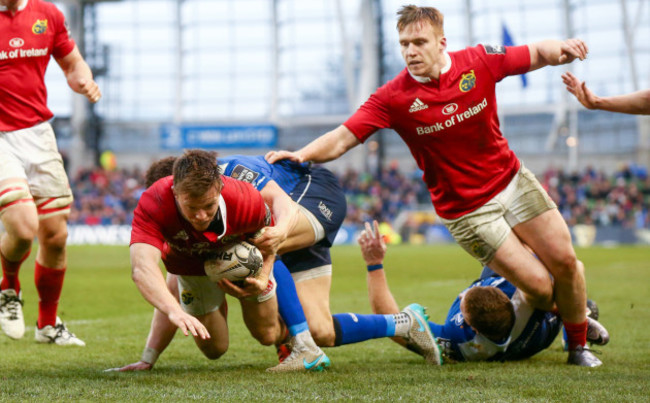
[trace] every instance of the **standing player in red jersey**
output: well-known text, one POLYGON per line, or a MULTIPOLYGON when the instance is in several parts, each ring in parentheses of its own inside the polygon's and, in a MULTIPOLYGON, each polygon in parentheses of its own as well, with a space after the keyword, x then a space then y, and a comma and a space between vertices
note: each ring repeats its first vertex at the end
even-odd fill
POLYGON ((509 75, 521 74, 549 65, 559 65, 586 58, 588 49, 582 40, 570 39, 565 41, 547 40, 528 45, 512 47, 481 45, 447 53, 443 26, 443 15, 435 8, 410 6, 400 8, 397 26, 402 56, 407 66, 400 74, 376 91, 345 124, 320 137, 296 152, 272 151, 265 156, 270 163, 280 160, 327 162, 335 159, 367 139, 380 128, 392 128, 403 138, 422 171, 437 213, 460 245, 469 253, 529 295, 533 306, 542 310, 550 310, 555 299, 569 336, 569 364, 592 367, 603 364, 586 348, 586 290, 583 264, 576 258, 567 226, 554 204, 531 172, 525 168, 510 149, 499 128, 495 90, 496 83, 509 75), (539 259, 524 248, 523 243, 530 246, 539 259))
POLYGON ((38 237, 39 247, 35 265, 35 282, 39 297, 38 319, 35 334, 36 342, 84 346, 86 344, 70 332, 57 316, 58 304, 61 293, 66 266, 67 219, 72 201, 72 195, 51 125, 47 122, 53 115, 47 106, 47 93, 43 76, 52 55, 63 72, 71 89, 94 103, 100 99, 101 94, 90 69, 84 60, 69 33, 63 15, 53 4, 40 0, 0 0, 0 217, 5 230, 0 239, 0 256, 3 274, 0 283, 0 325, 9 338, 18 339, 24 336, 25 328, 22 310, 21 287, 18 274, 22 263, 30 253, 33 239, 38 237))
MULTIPOLYGON (((278 344, 285 338, 285 330, 280 322, 275 291, 276 284, 271 275, 276 252, 294 226, 297 212, 287 194, 279 193, 285 201, 274 199, 272 208, 279 222, 272 226, 273 217, 261 194, 248 183, 220 175, 214 154, 199 150, 189 150, 174 163, 173 175, 159 180, 144 192, 134 213, 130 248, 133 280, 144 298, 186 335, 193 334, 197 345, 206 357, 217 360, 229 347, 225 292, 239 298, 245 322, 252 335, 264 345, 278 344), (261 274, 254 278, 247 278, 245 285, 239 287, 227 280, 214 284, 205 273, 204 262, 227 244, 250 238, 263 229, 263 234, 254 239, 264 258, 261 274), (169 273, 176 275, 180 302, 170 292, 158 264, 161 259, 169 273)), ((320 370, 329 365, 329 360, 319 347, 314 351, 307 351, 304 358, 311 370, 320 370)), ((145 351, 145 355, 158 353, 145 351)))

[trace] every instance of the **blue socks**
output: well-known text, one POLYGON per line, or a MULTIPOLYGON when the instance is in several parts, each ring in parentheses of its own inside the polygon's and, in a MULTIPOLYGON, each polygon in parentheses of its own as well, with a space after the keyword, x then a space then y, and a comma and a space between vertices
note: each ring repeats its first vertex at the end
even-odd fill
MULTIPOLYGON (((371 339, 404 335, 408 328, 407 316, 403 313, 384 315, 369 314, 365 315, 350 313, 340 313, 332 316, 336 335, 335 346, 360 342, 371 339)), ((273 271, 277 284, 277 296, 279 312, 288 328, 290 334, 294 336, 302 332, 309 330, 305 315, 298 297, 293 279, 285 264, 280 260, 275 260, 273 271)))
POLYGON ((277 284, 276 292, 279 312, 287 327, 291 335, 294 336, 304 331, 309 329, 303 309, 298 297, 293 279, 285 264, 280 260, 276 260, 274 264, 273 271, 277 284))
POLYGON ((333 314, 333 318, 336 335, 335 346, 355 343, 371 339, 395 336, 396 330, 396 325, 395 316, 401 314, 391 315, 379 315, 373 314, 367 315, 363 315, 351 313, 333 314))

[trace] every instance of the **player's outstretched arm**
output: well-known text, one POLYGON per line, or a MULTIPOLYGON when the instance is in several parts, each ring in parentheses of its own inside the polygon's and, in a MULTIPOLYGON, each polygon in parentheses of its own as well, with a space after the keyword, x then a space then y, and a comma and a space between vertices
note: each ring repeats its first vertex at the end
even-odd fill
POLYGON ((274 163, 280 160, 287 159, 300 163, 310 161, 321 163, 327 162, 336 159, 352 148, 360 144, 359 140, 355 136, 347 127, 341 125, 335 129, 319 137, 298 151, 292 152, 284 150, 278 151, 270 151, 265 155, 265 159, 270 163, 274 163))
POLYGON ((553 66, 570 63, 576 59, 582 60, 586 59, 588 52, 588 46, 580 39, 568 39, 564 41, 554 40, 546 40, 527 45, 529 48, 531 62, 529 71, 533 71, 549 65, 553 66))
POLYGON ((158 358, 166 348, 172 340, 177 328, 174 324, 170 322, 166 315, 155 308, 150 330, 145 348, 139 361, 113 370, 121 372, 151 370, 155 364, 158 358))
POLYGON ((369 223, 365 222, 365 229, 360 235, 358 240, 364 260, 369 268, 374 269, 367 272, 367 283, 370 304, 374 314, 391 314, 400 312, 399 308, 389 288, 383 268, 377 268, 383 266, 383 262, 387 248, 383 237, 379 232, 379 226, 377 221, 375 220, 372 227, 369 223))
POLYGON ((69 87, 74 91, 85 96, 90 102, 95 103, 101 98, 101 92, 97 84, 93 78, 92 71, 81 55, 76 45, 73 50, 66 56, 56 60, 61 68, 66 78, 69 87))
MULTIPOLYGON (((171 323, 166 315, 155 308, 145 348, 139 361, 120 368, 115 368, 112 370, 123 372, 132 371, 151 370, 155 364, 158 358, 171 342, 175 334, 177 327, 171 323)), ((168 272, 166 281, 169 290, 176 298, 178 295, 178 287, 177 276, 168 272)))
POLYGON ((196 318, 184 312, 176 299, 168 290, 158 264, 162 253, 154 246, 142 243, 135 243, 130 246, 130 251, 132 270, 132 278, 140 292, 147 301, 166 315, 172 323, 182 331, 187 337, 190 333, 195 337, 199 337, 204 340, 210 338, 210 334, 202 323, 196 318))
POLYGON ((566 72, 562 76, 563 81, 566 86, 567 91, 574 95, 579 102, 585 107, 589 109, 597 109, 615 112, 633 114, 650 115, 650 89, 643 90, 627 94, 608 97, 600 97, 595 94, 587 87, 585 81, 582 82, 570 72, 566 72))

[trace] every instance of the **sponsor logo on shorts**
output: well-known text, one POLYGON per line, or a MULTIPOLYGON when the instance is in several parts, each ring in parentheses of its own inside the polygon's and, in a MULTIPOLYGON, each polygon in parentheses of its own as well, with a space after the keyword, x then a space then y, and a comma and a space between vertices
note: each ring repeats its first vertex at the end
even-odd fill
POLYGON ((37 20, 32 27, 32 32, 37 35, 40 35, 45 33, 47 29, 48 21, 47 19, 43 20, 37 20))
POLYGON ((253 183, 254 181, 260 174, 249 169, 243 166, 238 164, 232 171, 230 176, 238 180, 250 183, 253 183))
POLYGON ((15 48, 22 47, 24 44, 24 40, 21 38, 12 38, 9 42, 9 44, 10 46, 15 48))
POLYGON ((467 92, 474 88, 476 83, 476 77, 473 69, 469 73, 465 74, 462 75, 461 80, 459 84, 459 89, 463 92, 467 92))
POLYGON ((479 258, 483 258, 487 255, 487 251, 485 249, 484 245, 479 241, 474 241, 471 246, 472 253, 477 257, 479 258))
POLYGON ((181 299, 184 305, 189 305, 194 301, 194 297, 191 291, 184 290, 181 295, 181 299))
POLYGON ((332 221, 332 216, 333 214, 331 210, 321 201, 319 201, 319 203, 318 207, 320 212, 328 221, 332 221))

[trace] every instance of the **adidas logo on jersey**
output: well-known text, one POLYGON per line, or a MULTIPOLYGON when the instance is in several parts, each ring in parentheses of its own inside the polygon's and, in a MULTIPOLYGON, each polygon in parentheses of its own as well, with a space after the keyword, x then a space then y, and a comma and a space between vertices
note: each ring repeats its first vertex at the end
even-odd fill
POLYGON ((413 113, 422 110, 426 109, 429 107, 428 105, 423 103, 419 98, 416 98, 409 110, 410 113, 413 113))

